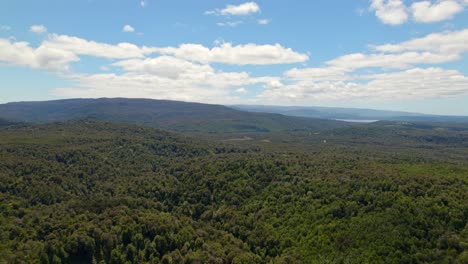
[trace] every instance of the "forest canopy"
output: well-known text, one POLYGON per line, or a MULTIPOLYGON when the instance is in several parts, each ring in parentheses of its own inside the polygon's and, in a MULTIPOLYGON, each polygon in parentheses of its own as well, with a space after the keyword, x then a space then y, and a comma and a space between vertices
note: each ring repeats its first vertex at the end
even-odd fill
POLYGON ((408 127, 385 138, 396 144, 379 146, 378 127, 343 128, 327 134, 327 144, 322 138, 311 140, 302 134, 279 137, 292 141, 287 148, 272 135, 269 141, 255 139, 243 141, 208 141, 139 126, 109 123, 91 120, 37 125, 17 125, 0 128, 0 262, 13 263, 468 263, 468 229, 468 164, 466 160, 466 133, 455 130, 452 139, 437 138, 433 129, 408 127), (346 141, 357 133, 369 140, 352 144, 346 141), (427 154, 428 147, 439 151, 442 155, 427 154), (447 149, 453 150, 449 156, 447 149))

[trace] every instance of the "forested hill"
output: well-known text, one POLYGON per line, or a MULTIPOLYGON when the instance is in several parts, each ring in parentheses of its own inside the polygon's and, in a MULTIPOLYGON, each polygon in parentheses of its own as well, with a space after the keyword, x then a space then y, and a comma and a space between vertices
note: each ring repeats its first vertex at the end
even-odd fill
POLYGON ((16 123, 14 122, 3 119, 0 118, 0 127, 9 126, 13 125, 16 123))
MULTIPOLYGON (((60 123, 0 127, 0 263, 458 263, 468 263, 468 161, 464 158, 453 164, 450 154, 437 161, 431 160, 424 150, 431 148, 444 154, 455 150, 467 154, 465 145, 440 142, 395 141, 398 137, 392 139, 401 151, 408 149, 412 155, 395 155, 385 152, 375 153, 373 146, 381 145, 376 141, 370 148, 356 144, 352 147, 332 143, 305 143, 300 147, 287 150, 274 142, 258 143, 246 141, 234 148, 222 143, 207 142, 146 127, 83 120, 60 123)), ((347 130, 338 130, 335 135, 346 134, 347 130)), ((373 128, 369 133, 359 132, 373 137, 373 128)), ((365 132, 366 125, 357 129, 365 132)))
POLYGON ((108 121, 146 125, 153 127, 185 132, 217 133, 244 132, 265 132, 319 130, 348 126, 349 124, 337 121, 285 116, 280 114, 258 113, 252 113, 232 109, 225 106, 162 100, 114 98, 103 98, 101 99, 74 99, 38 102, 27 102, 11 103, 0 105, 0 118, 28 122, 37 122, 41 123, 57 121, 63 121, 76 119, 91 118, 108 121))

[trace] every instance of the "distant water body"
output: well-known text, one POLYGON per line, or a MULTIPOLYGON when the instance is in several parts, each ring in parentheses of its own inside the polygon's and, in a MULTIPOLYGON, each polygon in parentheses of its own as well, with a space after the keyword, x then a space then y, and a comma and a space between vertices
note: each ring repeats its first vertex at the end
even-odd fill
POLYGON ((371 123, 379 121, 380 120, 362 120, 346 119, 335 119, 338 121, 350 122, 357 123, 371 123))

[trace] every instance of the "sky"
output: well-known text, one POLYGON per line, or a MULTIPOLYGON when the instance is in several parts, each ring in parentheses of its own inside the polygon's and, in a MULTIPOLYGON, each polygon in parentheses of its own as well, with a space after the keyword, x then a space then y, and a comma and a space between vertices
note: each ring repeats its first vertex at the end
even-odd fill
POLYGON ((69 98, 119 97, 165 99, 230 105, 235 104, 347 107, 392 110, 451 115, 468 115, 468 0, 306 0, 261 0, 256 1, 188 0, 1 0, 0 8, 0 102, 51 100, 69 98))

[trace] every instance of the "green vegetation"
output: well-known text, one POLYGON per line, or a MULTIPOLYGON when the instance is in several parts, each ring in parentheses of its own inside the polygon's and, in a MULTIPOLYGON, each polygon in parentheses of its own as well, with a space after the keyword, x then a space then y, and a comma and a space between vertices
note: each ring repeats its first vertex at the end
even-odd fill
POLYGON ((249 136, 249 140, 227 141, 207 141, 138 126, 84 120, 40 125, 19 125, 0 128, 0 263, 414 263, 468 263, 468 161, 467 130, 460 125, 454 127, 439 125, 430 127, 406 123, 383 123, 312 133, 300 131, 292 132, 238 134, 234 138, 249 136))
POLYGON ((15 122, 13 122, 3 119, 0 118, 0 127, 10 126, 15 124, 15 122))

